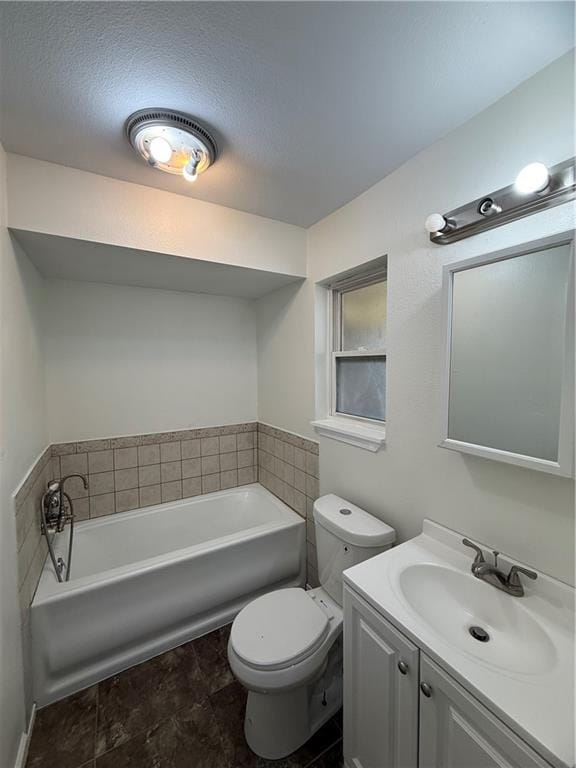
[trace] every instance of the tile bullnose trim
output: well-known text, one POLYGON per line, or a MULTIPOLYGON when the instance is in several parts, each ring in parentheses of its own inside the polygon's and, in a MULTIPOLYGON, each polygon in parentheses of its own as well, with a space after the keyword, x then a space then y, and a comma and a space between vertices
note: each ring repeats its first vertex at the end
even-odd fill
POLYGON ((114 436, 91 439, 55 443, 51 445, 51 456, 61 456, 76 453, 90 452, 112 448, 136 447, 146 445, 180 441, 190 439, 197 439, 203 437, 215 437, 248 432, 257 432, 258 422, 253 421, 249 422, 241 422, 225 425, 192 428, 188 427, 181 430, 174 430, 114 436))
POLYGON ((318 442, 302 436, 296 433, 262 422, 258 422, 258 431, 289 443, 294 446, 318 455, 319 453, 319 444, 318 442))

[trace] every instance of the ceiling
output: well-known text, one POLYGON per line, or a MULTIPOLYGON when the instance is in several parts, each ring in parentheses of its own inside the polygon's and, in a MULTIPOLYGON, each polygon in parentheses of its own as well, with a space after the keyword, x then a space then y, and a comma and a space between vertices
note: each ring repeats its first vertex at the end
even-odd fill
POLYGON ((572 2, 521 2, 44 2, 0 2, 0 135, 6 150, 194 197, 306 227, 347 202, 574 46, 572 2), (150 106, 175 108, 191 113, 212 129, 221 152, 216 164, 193 185, 151 169, 130 149, 123 134, 123 124, 132 111, 150 106))
POLYGON ((304 279, 280 273, 221 264, 214 262, 128 248, 21 230, 11 229, 12 233, 30 259, 44 277, 78 281, 93 282, 232 296, 250 299, 258 298, 282 286, 304 279))

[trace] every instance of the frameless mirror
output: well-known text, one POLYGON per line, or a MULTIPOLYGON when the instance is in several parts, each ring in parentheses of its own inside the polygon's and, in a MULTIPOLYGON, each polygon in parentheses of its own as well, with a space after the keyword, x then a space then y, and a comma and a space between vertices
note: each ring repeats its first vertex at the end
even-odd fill
POLYGON ((573 327, 573 247, 569 238, 564 235, 445 267, 444 286, 447 319, 444 426, 441 446, 563 475, 572 475, 573 413, 574 390, 571 335, 573 327))

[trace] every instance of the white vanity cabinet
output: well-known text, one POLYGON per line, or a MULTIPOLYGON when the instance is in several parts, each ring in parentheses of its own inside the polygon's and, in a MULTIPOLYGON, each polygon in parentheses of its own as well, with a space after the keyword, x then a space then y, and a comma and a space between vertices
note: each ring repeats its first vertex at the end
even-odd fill
POLYGON ((350 588, 345 586, 344 601, 344 754, 346 768, 551 768, 546 762, 512 731, 350 588))
POLYGON ((348 768, 381 768, 388 767, 417 768, 419 676, 419 650, 363 600, 345 587, 344 602, 344 707, 345 753, 348 768))

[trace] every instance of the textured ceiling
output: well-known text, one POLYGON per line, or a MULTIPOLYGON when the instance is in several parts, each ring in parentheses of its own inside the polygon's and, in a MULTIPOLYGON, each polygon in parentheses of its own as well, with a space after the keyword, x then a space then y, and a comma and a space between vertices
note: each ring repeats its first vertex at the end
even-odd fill
POLYGON ((6 150, 183 194, 306 227, 346 203, 407 160, 567 51, 573 44, 573 4, 568 2, 220 2, 84 2, 70 3, 0 2, 0 39, 1 137, 6 150), (132 111, 149 106, 165 106, 189 112, 212 128, 221 151, 217 164, 194 185, 147 168, 131 150, 123 135, 123 122, 132 111))

